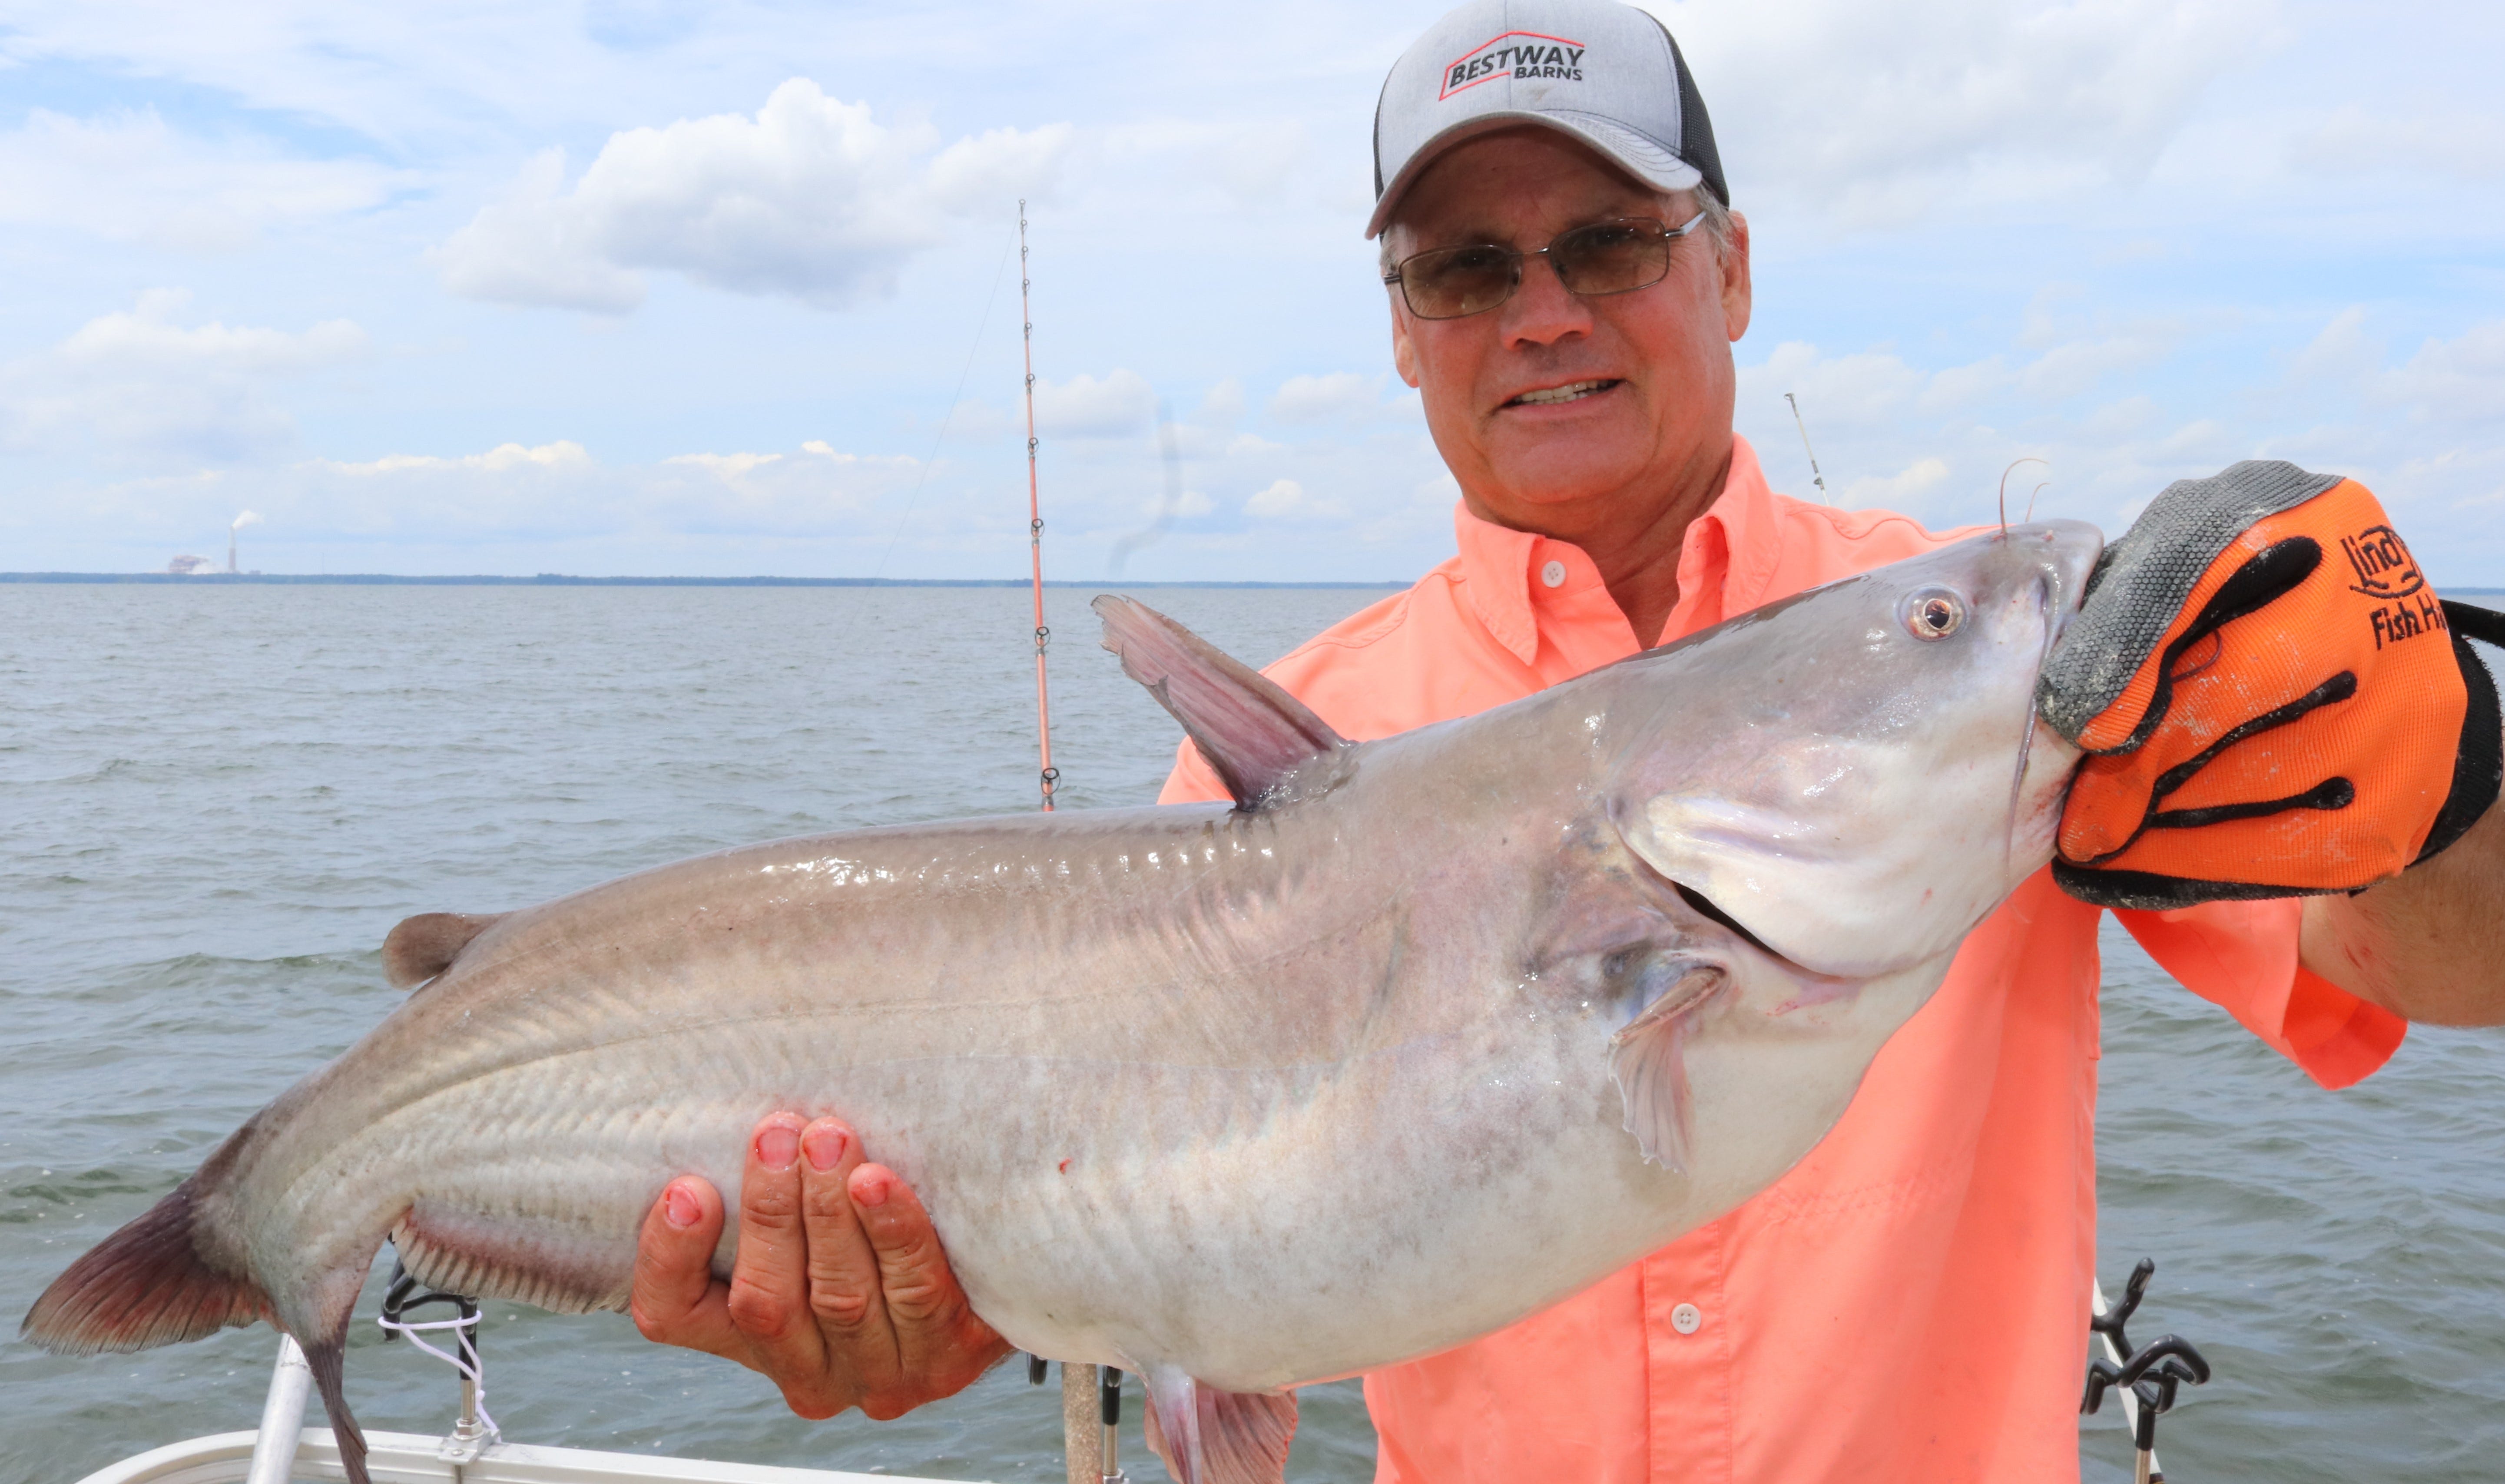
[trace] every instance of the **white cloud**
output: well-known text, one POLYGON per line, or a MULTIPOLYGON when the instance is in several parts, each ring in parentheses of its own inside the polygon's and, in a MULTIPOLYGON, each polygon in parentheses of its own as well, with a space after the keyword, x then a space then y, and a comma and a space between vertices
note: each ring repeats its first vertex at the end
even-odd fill
POLYGON ((1699 72, 1739 204, 1769 188, 1816 201, 1848 223, 1891 225, 1913 220, 1953 190, 1969 204, 1981 196, 2053 199, 2085 184, 2143 177, 2220 74, 2249 61, 2277 36, 2276 6, 2269 0, 2078 0, 2064 4, 1974 0, 1878 6, 1855 0, 1719 7, 1673 6, 1655 1, 1699 72))
POLYGON ((1777 346, 1762 364, 1741 370, 1742 396, 1768 398, 1781 405, 1785 392, 1795 395, 1804 419, 1815 433, 1880 426, 1900 415, 1923 389, 1927 378, 1892 352, 1878 350, 1824 357, 1814 344, 1789 340, 1777 346))
POLYGON ((719 115, 615 133, 579 179, 567 187, 561 151, 535 156, 504 198, 483 208, 433 254, 443 282, 455 295, 497 301, 616 312, 633 308, 645 296, 641 270, 668 270, 735 294, 785 296, 829 309, 892 291, 906 260, 937 239, 947 215, 1047 192, 1072 135, 1068 125, 994 130, 954 143, 932 159, 927 130, 891 128, 874 122, 869 105, 829 98, 809 79, 795 78, 776 88, 756 116, 719 115))
POLYGON ((0 222, 18 225, 63 226, 114 239, 190 250, 229 250, 249 246, 272 224, 329 218, 372 207, 414 179, 411 174, 354 159, 310 160, 286 159, 267 143, 248 136, 212 140, 176 132, 152 110, 122 112, 83 121, 37 107, 20 128, 0 132, 0 222))
POLYGON ((1375 389, 1383 378, 1351 372, 1336 372, 1323 375, 1299 374, 1287 379, 1269 401, 1268 411, 1273 418, 1287 422, 1308 422, 1346 417, 1375 402, 1375 389))
POLYGON ((690 465, 703 468, 727 480, 734 481, 763 466, 780 462, 784 456, 778 453, 753 453, 744 452, 726 455, 707 453, 671 456, 663 460, 664 464, 690 465))
POLYGON ((1034 391, 1038 435, 1071 438, 1109 438, 1136 434, 1153 425, 1158 401, 1147 380, 1131 371, 1117 369, 1101 379, 1085 373, 1060 382, 1039 377, 1034 391))
POLYGON ((2487 423, 2492 438, 2495 420, 2505 418, 2505 321, 2490 321, 2450 340, 2428 340, 2399 371, 2394 389, 2424 418, 2487 423))
POLYGON ((1213 385, 1204 397, 1199 409, 1199 420, 1221 427, 1230 427, 1242 418, 1246 410, 1246 398, 1240 379, 1229 376, 1213 385))
POLYGON ((1315 497, 1297 479, 1282 477, 1248 498, 1245 505, 1246 513, 1257 519, 1279 521, 1294 521, 1345 518, 1347 512, 1337 502, 1315 497))
POLYGON ((224 462, 269 454, 294 439, 294 421, 272 399, 272 381, 349 362, 367 353, 366 332, 350 320, 326 320, 299 333, 211 321, 186 326, 177 320, 190 296, 174 289, 143 293, 133 308, 93 318, 52 348, 0 367, 0 445, 25 453, 89 444, 113 462, 172 460, 224 462))
POLYGON ((998 215, 1016 197, 1039 197, 1051 192, 1075 133, 1069 124, 1055 124, 1029 130, 998 128, 952 143, 932 160, 924 180, 932 201, 945 211, 975 216, 998 215))
POLYGON ((2384 180, 2397 173, 2417 171, 2464 182, 2483 182, 2505 174, 2505 116, 2466 111, 2400 117, 2376 113, 2351 102, 2341 105, 2318 123, 2294 134, 2287 143, 2286 163, 2292 172, 2307 177, 2326 171, 2384 180))
POLYGON ((439 471, 473 471, 493 474, 518 470, 583 470, 593 466, 589 454, 580 443, 563 440, 531 447, 515 442, 503 443, 481 454, 446 457, 426 455, 392 454, 365 462, 319 461, 309 466, 351 477, 376 477, 439 471))
POLYGON ((326 320, 300 334, 263 328, 227 326, 217 320, 185 329, 173 318, 190 300, 188 290, 153 290, 142 294, 132 311, 108 313, 87 323, 61 342, 56 354, 64 364, 144 375, 203 370, 265 373, 293 373, 361 354, 369 344, 364 330, 348 320, 326 320))
POLYGON ((1281 478, 1249 498, 1246 503, 1248 512, 1257 517, 1272 518, 1292 513, 1304 506, 1306 498, 1302 485, 1293 479, 1281 478))
POLYGON ((671 456, 651 464, 604 465, 577 441, 561 440, 534 446, 511 442, 473 455, 389 454, 368 461, 311 460, 271 477, 271 500, 291 532, 338 532, 364 539, 418 539, 453 545, 520 533, 554 530, 688 536, 759 535, 825 536, 847 528, 877 496, 909 483, 922 467, 916 458, 852 454, 814 440, 794 452, 701 452, 671 456))
POLYGON ((564 195, 565 156, 563 150, 547 150, 532 158, 502 199, 485 207, 431 256, 447 290, 461 297, 517 304, 621 313, 641 303, 646 290, 641 279, 613 261, 604 222, 564 195))
POLYGON ((1313 146, 1302 121, 1293 119, 1268 119, 1250 122, 1201 152, 1202 166, 1242 204, 1264 205, 1280 200, 1304 174, 1313 146))
POLYGON ((2150 367, 2168 359, 2182 338, 2182 328, 2172 324, 2150 322, 2115 334, 2057 343, 2018 374, 2018 385, 2031 396, 2057 401, 2086 392, 2108 374, 2150 367))
POLYGON ((1268 410, 1273 419, 1287 423, 1364 422, 1380 418, 1419 413, 1418 396, 1404 387, 1387 399, 1383 394, 1388 378, 1383 374, 1367 375, 1345 371, 1320 375, 1302 374, 1288 377, 1269 400, 1268 410))
POLYGON ((1892 476, 1857 478, 1843 485, 1838 503, 1848 508, 1899 508, 1919 503, 1948 480, 1951 470, 1945 459, 1925 455, 1892 476))
POLYGON ((2370 374, 2382 360, 2382 347, 2366 333, 2367 313, 2363 306, 2352 305, 2334 316, 2290 365, 2290 380, 2322 380, 2340 384, 2350 383, 2370 374))

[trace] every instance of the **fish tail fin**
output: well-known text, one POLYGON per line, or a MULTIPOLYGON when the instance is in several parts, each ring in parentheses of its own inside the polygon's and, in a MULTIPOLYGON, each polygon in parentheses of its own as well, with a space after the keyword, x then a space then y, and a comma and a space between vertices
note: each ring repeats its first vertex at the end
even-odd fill
POLYGON ((81 1256, 46 1290, 23 1319, 20 1332, 26 1339, 54 1353, 75 1355, 140 1350, 201 1337, 227 1326, 244 1325, 273 1316, 268 1295, 249 1274, 229 1271, 205 1254, 197 1238, 201 1218, 197 1199, 209 1169, 203 1168, 140 1216, 81 1256))
POLYGON ((264 1114, 255 1115, 174 1190, 73 1262, 41 1295, 20 1324, 21 1336, 49 1351, 68 1355, 135 1351, 203 1337, 222 1328, 267 1321, 299 1340, 325 1405, 350 1484, 370 1484, 365 1440, 347 1406, 342 1384, 345 1342, 354 1305, 381 1233, 359 1260, 340 1264, 300 1289, 290 1286, 276 1295, 233 1254, 240 1245, 219 1230, 218 1213, 229 1203, 213 1199, 234 1182, 258 1137, 264 1114))
POLYGON ((81 1256, 44 1291, 21 1323, 21 1335, 50 1352, 71 1355, 141 1350, 201 1337, 223 1328, 267 1320, 297 1334, 334 1431, 344 1470, 352 1484, 369 1484, 365 1439, 347 1405, 342 1384, 345 1336, 363 1266, 350 1270, 337 1285, 341 1294, 315 1293, 320 1316, 309 1325, 287 1325, 265 1290, 248 1274, 233 1273, 217 1261, 198 1239, 205 1217, 198 1199, 229 1163, 224 1152, 143 1214, 81 1256))

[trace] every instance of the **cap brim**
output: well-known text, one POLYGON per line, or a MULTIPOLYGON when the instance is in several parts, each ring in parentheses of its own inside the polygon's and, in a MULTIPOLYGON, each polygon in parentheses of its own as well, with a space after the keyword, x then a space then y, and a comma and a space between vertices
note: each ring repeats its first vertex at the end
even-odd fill
POLYGON ((1688 191, 1704 184, 1701 172, 1654 140, 1599 115, 1570 111, 1509 110, 1479 115, 1450 127, 1417 150, 1381 194, 1364 233, 1369 241, 1384 231, 1406 192, 1432 162, 1454 147, 1479 135, 1525 124, 1546 126, 1585 144, 1640 181, 1663 192, 1688 191))

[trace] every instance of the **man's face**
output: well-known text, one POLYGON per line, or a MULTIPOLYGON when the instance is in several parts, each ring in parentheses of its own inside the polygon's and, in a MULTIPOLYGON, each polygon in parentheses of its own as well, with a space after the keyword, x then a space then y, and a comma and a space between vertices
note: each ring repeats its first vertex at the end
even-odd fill
MULTIPOLYGON (((1669 276, 1649 288, 1588 300, 1566 293, 1544 259, 1525 262, 1521 286, 1503 305, 1451 321, 1415 318, 1394 289, 1392 296, 1395 363, 1404 380, 1421 390, 1431 435, 1475 513, 1519 527, 1540 529, 1577 505, 1658 498, 1722 467, 1731 444, 1734 375, 1730 344, 1746 331, 1750 308, 1746 225, 1735 218, 1732 249, 1720 258, 1702 230, 1673 243, 1669 276)), ((1691 193, 1665 199, 1555 130, 1526 125, 1470 140, 1440 157, 1407 193, 1390 230, 1395 258, 1437 247, 1490 242, 1531 252, 1570 229, 1611 218, 1646 215, 1675 227, 1695 213, 1691 193)))

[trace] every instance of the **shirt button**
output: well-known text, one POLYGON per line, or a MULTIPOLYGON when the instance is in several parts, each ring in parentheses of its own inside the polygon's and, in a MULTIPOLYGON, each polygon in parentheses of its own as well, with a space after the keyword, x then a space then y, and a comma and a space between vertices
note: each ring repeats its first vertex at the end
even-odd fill
POLYGON ((1671 1325, 1680 1335, 1692 1335, 1701 1327, 1703 1317, 1700 1310, 1692 1304, 1680 1303, 1671 1311, 1671 1325))
POLYGON ((1561 586, 1566 579, 1567 571, 1562 561, 1550 560, 1541 568, 1540 577, 1543 584, 1552 589, 1561 586))

